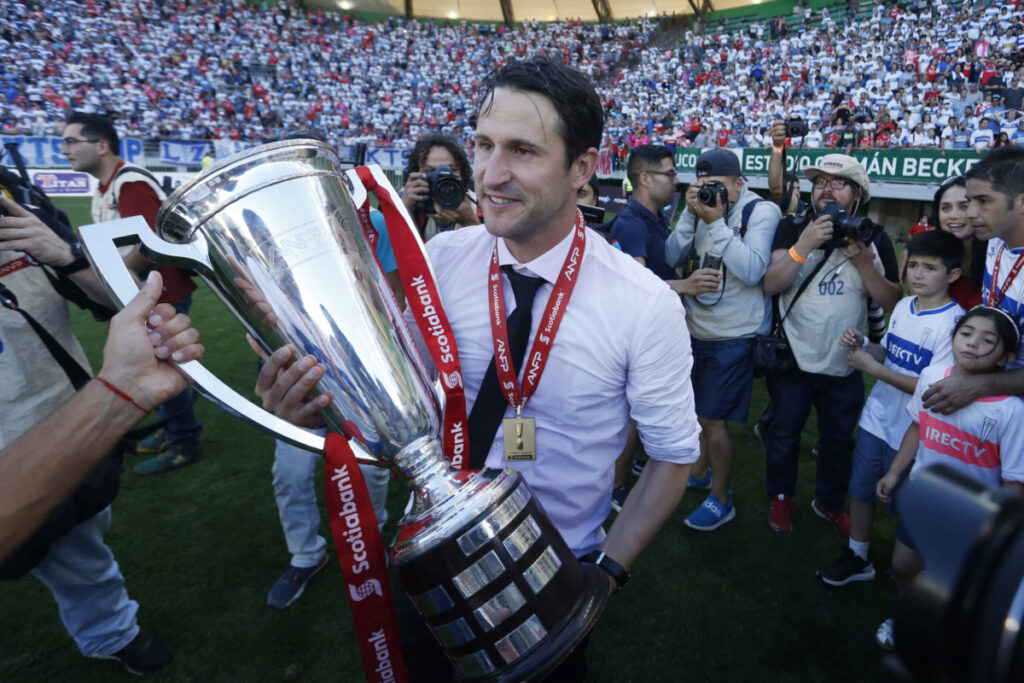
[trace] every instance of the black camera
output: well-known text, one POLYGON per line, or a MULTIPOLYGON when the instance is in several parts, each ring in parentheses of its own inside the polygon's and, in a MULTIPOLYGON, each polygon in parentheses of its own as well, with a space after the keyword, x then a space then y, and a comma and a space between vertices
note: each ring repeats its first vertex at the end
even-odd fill
POLYGON ((716 180, 712 180, 705 183, 699 188, 696 196, 698 201, 706 206, 713 207, 717 204, 725 206, 728 201, 728 190, 722 182, 716 180), (715 200, 720 197, 720 201, 715 200))
POLYGON ((915 681, 1008 683, 1024 680, 1024 633, 1018 628, 1024 617, 1024 501, 1000 491, 989 489, 943 464, 926 469, 894 491, 901 521, 923 560, 924 570, 899 596, 894 620, 896 649, 904 669, 915 681))
POLYGON ((435 212, 434 208, 435 204, 442 209, 456 209, 462 204, 466 195, 466 187, 458 174, 453 173, 449 165, 442 165, 435 170, 424 174, 429 187, 427 199, 417 202, 414 208, 414 212, 432 216, 435 212))
POLYGON ((604 222, 605 208, 583 204, 577 204, 577 206, 583 215, 584 221, 587 225, 596 225, 604 222))
POLYGON ((851 238, 869 245, 885 228, 865 217, 858 217, 850 215, 839 202, 829 202, 821 208, 819 215, 827 215, 831 218, 833 225, 833 237, 824 244, 822 248, 841 248, 846 245, 847 239, 851 238))
POLYGON ((802 138, 807 135, 809 131, 809 127, 806 121, 801 118, 791 118, 786 123, 786 136, 792 138, 802 138))

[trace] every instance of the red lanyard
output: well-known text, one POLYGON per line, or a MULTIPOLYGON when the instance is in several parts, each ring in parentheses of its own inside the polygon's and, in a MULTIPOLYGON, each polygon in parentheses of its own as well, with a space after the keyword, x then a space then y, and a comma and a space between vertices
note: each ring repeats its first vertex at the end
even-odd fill
MULTIPOLYGON (((356 169, 359 177, 368 191, 374 191, 389 230, 388 235, 396 261, 406 299, 440 376, 446 397, 443 424, 443 452, 457 470, 468 468, 469 439, 467 415, 463 384, 454 333, 442 307, 436 285, 421 245, 409 224, 401 215, 388 193, 379 187, 369 168, 363 166, 356 169)), ((364 203, 365 210, 360 211, 361 222, 369 242, 375 247, 378 236, 369 219, 369 210, 364 203)))
POLYGON ((523 386, 520 392, 517 374, 509 356, 509 344, 498 256, 497 237, 491 256, 489 283, 492 315, 490 315, 495 363, 501 390, 509 404, 516 408, 518 414, 535 391, 547 361, 556 334, 576 283, 586 239, 582 214, 577 210, 573 239, 559 275, 551 292, 542 318, 529 353, 526 357, 526 370, 523 374, 523 386))
POLYGON ((997 252, 993 268, 992 277, 988 298, 987 305, 993 307, 998 306, 1024 265, 1024 253, 1019 254, 1015 263, 1005 281, 1002 288, 999 287, 998 281, 999 273, 1003 252, 1006 246, 1004 241, 1000 246, 997 252))

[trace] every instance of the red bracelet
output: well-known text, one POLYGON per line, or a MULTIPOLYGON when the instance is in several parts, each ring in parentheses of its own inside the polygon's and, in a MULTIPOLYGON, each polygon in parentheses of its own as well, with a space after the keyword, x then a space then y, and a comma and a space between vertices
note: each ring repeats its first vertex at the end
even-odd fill
POLYGON ((151 412, 140 405, 127 394, 97 375, 94 379, 95 379, 106 387, 112 392, 140 410, 145 414, 151 412))

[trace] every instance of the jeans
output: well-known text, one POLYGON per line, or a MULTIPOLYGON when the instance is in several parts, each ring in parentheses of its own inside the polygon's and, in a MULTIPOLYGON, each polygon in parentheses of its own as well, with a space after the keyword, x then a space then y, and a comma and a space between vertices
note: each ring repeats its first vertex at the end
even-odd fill
MULTIPOLYGON (((170 444, 195 444, 200 441, 202 426, 197 420, 194 414, 191 391, 187 388, 178 395, 158 406, 158 410, 161 420, 175 416, 163 426, 163 432, 170 444)), ((191 296, 186 296, 175 305, 176 312, 183 314, 187 314, 190 308, 192 300, 191 296)))
POLYGON ((123 576, 110 548, 103 541, 103 535, 109 529, 112 511, 108 508, 77 525, 67 534, 51 544, 45 558, 32 572, 51 592, 57 604, 62 622, 83 655, 109 655, 121 650, 135 638, 139 631, 136 618, 138 604, 128 597, 123 576))
MULTIPOLYGON (((280 441, 276 441, 274 463, 272 469, 275 497, 288 551, 292 556, 291 565, 300 568, 314 567, 326 553, 326 540, 318 534, 320 518, 316 495, 316 468, 323 458, 319 455, 280 441)), ((387 521, 386 499, 390 472, 386 468, 360 465, 380 529, 387 521)), ((326 430, 318 430, 322 435, 326 430)))
POLYGON ((781 375, 770 375, 766 379, 774 410, 774 417, 768 430, 766 443, 767 461, 766 489, 770 498, 782 494, 792 497, 795 493, 798 471, 800 439, 812 406, 817 410, 818 439, 817 476, 815 496, 819 504, 832 511, 842 511, 850 480, 854 439, 853 435, 864 401, 864 384, 862 374, 856 371, 844 377, 815 374, 797 370, 781 375))

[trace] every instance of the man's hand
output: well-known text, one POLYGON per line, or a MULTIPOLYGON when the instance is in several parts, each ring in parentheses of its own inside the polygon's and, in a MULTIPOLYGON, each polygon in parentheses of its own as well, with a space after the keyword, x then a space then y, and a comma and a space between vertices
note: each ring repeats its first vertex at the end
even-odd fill
POLYGON ((443 221, 455 223, 457 226, 462 227, 480 224, 475 207, 467 194, 460 206, 455 209, 443 209, 435 204, 434 208, 438 217, 443 221))
POLYGON ((401 198, 411 216, 414 212, 414 208, 417 202, 424 201, 429 198, 429 184, 426 179, 426 174, 417 171, 410 173, 409 177, 402 189, 401 198))
POLYGON ((847 246, 843 248, 843 253, 849 260, 852 265, 860 271, 866 268, 872 268, 874 256, 871 246, 851 238, 847 240, 847 246))
POLYGON ((0 215, 0 250, 7 250, 24 252, 40 263, 53 267, 67 266, 74 260, 70 246, 36 216, 15 202, 0 195, 0 206, 7 215, 0 215))
POLYGON ((718 269, 703 268, 695 271, 686 279, 666 281, 668 285, 677 293, 691 296, 717 291, 721 283, 721 273, 718 269))
POLYGON ((923 407, 936 413, 949 415, 980 398, 987 395, 985 389, 988 379, 988 375, 955 375, 951 375, 931 384, 922 396, 923 407))
POLYGON ((103 352, 103 365, 98 375, 129 395, 142 407, 151 409, 177 395, 187 386, 188 380, 170 361, 177 363, 200 359, 205 351, 199 341, 199 332, 191 327, 191 320, 183 314, 177 314, 171 304, 156 304, 162 292, 162 278, 159 272, 152 271, 138 294, 111 321, 107 340, 103 352))
POLYGON ((834 231, 831 217, 827 215, 820 215, 809 225, 802 231, 799 238, 794 246, 800 255, 805 258, 812 252, 818 248, 832 237, 834 231))
POLYGON ((325 367, 317 361, 315 356, 307 355, 294 363, 289 363, 295 354, 295 348, 289 345, 276 350, 272 355, 266 356, 250 337, 249 342, 253 349, 266 361, 258 376, 255 392, 262 400, 265 409, 294 424, 306 427, 322 427, 324 422, 320 412, 328 406, 334 395, 329 391, 312 398, 310 394, 325 371, 325 367))
POLYGON ((773 146, 778 147, 784 146, 787 135, 786 134, 786 124, 782 121, 774 121, 770 129, 770 134, 772 138, 773 146))
POLYGON ((697 200, 697 193, 704 183, 694 183, 689 186, 685 196, 687 208, 708 226, 725 215, 725 208, 721 201, 721 197, 716 197, 716 202, 714 206, 708 206, 702 203, 697 200))

